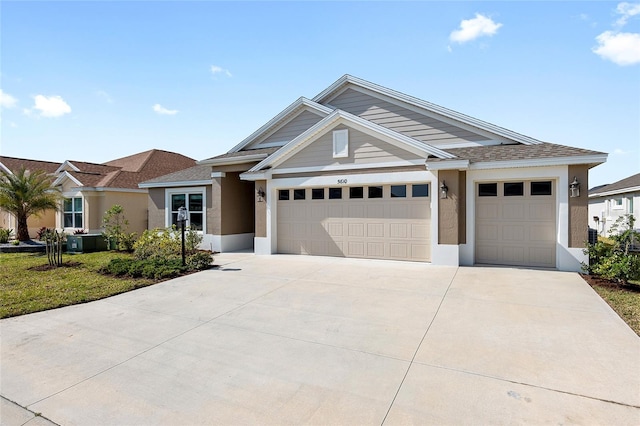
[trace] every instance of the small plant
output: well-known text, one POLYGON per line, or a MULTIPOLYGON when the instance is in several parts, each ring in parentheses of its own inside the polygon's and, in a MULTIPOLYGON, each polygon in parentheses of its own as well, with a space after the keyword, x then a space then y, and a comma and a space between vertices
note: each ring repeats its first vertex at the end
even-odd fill
POLYGON ((11 229, 0 228, 0 243, 8 243, 10 237, 13 232, 13 230, 11 229))
POLYGON ((41 227, 37 232, 37 236, 38 240, 42 241, 45 240, 45 236, 47 232, 52 231, 46 227, 41 227))
POLYGON ((46 251, 48 262, 50 266, 62 266, 62 248, 64 243, 66 239, 66 234, 63 232, 60 233, 56 230, 48 230, 45 234, 46 247, 46 251))
POLYGON ((129 252, 133 251, 134 244, 137 237, 137 233, 128 233, 127 228, 129 223, 124 214, 124 208, 121 206, 116 204, 106 211, 103 217, 103 222, 104 230, 103 235, 110 249, 114 249, 120 251, 125 251, 129 252))
POLYGON ((20 243, 20 241, 18 240, 13 240, 12 243, 14 246, 18 246, 20 243))
POLYGON ((589 265, 583 263, 583 269, 588 272, 606 279, 616 281, 623 284, 627 284, 629 280, 640 279, 640 253, 633 251, 634 243, 640 239, 640 233, 633 229, 635 221, 633 215, 628 214, 619 218, 611 228, 609 240, 600 240, 594 244, 588 244, 583 253, 589 256, 589 265))
POLYGON ((75 235, 81 235, 88 234, 86 233, 88 232, 83 229, 75 229, 73 233, 75 235))
POLYGON ((209 268, 212 262, 212 257, 210 252, 202 251, 197 251, 187 257, 186 261, 186 265, 189 270, 203 270, 209 268))

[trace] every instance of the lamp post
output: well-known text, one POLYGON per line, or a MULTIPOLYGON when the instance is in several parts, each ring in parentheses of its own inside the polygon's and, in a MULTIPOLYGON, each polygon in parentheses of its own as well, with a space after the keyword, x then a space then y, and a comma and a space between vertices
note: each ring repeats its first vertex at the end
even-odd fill
POLYGON ((178 209, 177 219, 179 223, 180 221, 181 226, 182 248, 182 266, 186 266, 185 257, 185 223, 187 219, 187 213, 186 208, 183 206, 178 209))

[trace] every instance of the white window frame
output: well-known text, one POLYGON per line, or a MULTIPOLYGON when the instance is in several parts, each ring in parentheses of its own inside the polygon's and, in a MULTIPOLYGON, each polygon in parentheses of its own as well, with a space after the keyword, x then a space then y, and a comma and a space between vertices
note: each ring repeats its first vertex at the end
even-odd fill
POLYGON ((84 196, 76 194, 66 196, 68 195, 63 195, 61 214, 61 228, 66 229, 85 229, 85 225, 86 223, 84 215, 84 196), (72 226, 65 226, 65 214, 69 214, 69 212, 72 216, 72 226), (65 200, 69 200, 67 199, 71 200, 72 211, 65 211, 65 200), (75 199, 81 199, 81 211, 75 211, 75 199), (76 219, 75 215, 80 213, 82 218, 82 225, 78 226, 76 224, 76 219))
POLYGON ((333 158, 349 158, 349 146, 348 129, 342 129, 338 130, 333 130, 333 158))
POLYGON ((169 188, 165 190, 165 227, 171 227, 172 223, 172 195, 185 195, 187 212, 187 226, 189 226, 190 222, 189 218, 191 213, 188 209, 188 195, 193 194, 202 194, 202 200, 203 210, 196 213, 202 213, 202 230, 195 231, 199 233, 206 233, 207 226, 206 222, 207 212, 206 187, 183 187, 179 188, 169 188))
POLYGON ((623 210, 624 208, 624 197, 618 197, 616 198, 612 198, 611 201, 612 210, 623 210))

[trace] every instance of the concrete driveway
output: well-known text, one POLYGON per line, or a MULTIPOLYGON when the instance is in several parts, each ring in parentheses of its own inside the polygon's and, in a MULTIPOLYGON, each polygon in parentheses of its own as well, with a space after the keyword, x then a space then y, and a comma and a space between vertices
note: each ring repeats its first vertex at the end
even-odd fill
POLYGON ((449 268, 415 263, 281 255, 265 257, 248 254, 224 254, 216 257, 217 268, 99 301, 0 321, 1 343, 0 384, 2 425, 57 423, 63 425, 325 424, 389 425, 402 424, 640 424, 640 340, 576 273, 487 267, 449 268))

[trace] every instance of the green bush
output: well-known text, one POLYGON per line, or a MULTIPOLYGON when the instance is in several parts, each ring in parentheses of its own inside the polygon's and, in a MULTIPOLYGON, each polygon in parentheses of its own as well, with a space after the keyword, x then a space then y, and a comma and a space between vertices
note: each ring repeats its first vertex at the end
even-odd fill
POLYGON ((210 252, 199 251, 189 255, 186 259, 186 265, 189 270, 203 270, 209 268, 212 262, 212 257, 210 252))
POLYGON ((626 215, 619 218, 610 229, 610 236, 608 240, 600 240, 593 244, 588 244, 584 251, 589 258, 589 265, 583 263, 583 270, 606 279, 616 281, 625 284, 630 280, 635 280, 640 279, 640 253, 633 252, 632 248, 635 241, 640 241, 640 234, 633 228, 635 220, 633 215, 626 215))
POLYGON ((157 259, 139 260, 132 258, 118 258, 110 260, 110 263, 103 267, 99 272, 117 276, 127 276, 135 278, 163 279, 176 277, 184 273, 188 268, 181 266, 181 260, 165 260, 157 259))
POLYGON ((13 232, 13 230, 12 229, 8 229, 0 228, 0 243, 8 243, 10 237, 13 232))
MULTIPOLYGON (((156 258, 167 259, 181 259, 182 253, 182 249, 181 232, 174 227, 161 229, 145 230, 138 240, 133 244, 134 256, 139 259, 152 259, 156 258)), ((188 256, 192 255, 197 252, 197 247, 203 241, 203 236, 194 230, 188 229, 185 233, 185 251, 188 256)))

